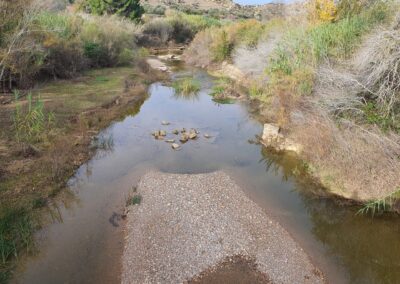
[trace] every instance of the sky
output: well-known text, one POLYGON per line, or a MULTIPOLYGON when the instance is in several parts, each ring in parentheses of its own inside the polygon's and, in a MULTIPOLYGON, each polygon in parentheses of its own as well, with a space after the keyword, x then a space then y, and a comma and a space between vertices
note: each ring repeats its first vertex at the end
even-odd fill
POLYGON ((233 2, 243 5, 249 5, 264 4, 272 2, 283 2, 287 3, 290 2, 294 2, 291 0, 233 0, 233 2))

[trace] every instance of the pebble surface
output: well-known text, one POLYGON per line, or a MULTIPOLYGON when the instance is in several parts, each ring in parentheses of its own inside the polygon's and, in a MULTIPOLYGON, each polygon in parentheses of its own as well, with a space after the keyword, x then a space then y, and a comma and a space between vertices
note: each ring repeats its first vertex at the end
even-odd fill
POLYGON ((258 205, 251 201, 227 174, 220 172, 193 175, 185 174, 169 174, 157 172, 150 172, 141 178, 137 189, 142 198, 140 205, 131 206, 127 218, 125 245, 123 257, 122 283, 183 283, 213 267, 228 257, 243 256, 253 258, 259 271, 266 274, 273 283, 325 283, 323 275, 311 262, 309 257, 299 246, 285 229, 267 215, 258 205))

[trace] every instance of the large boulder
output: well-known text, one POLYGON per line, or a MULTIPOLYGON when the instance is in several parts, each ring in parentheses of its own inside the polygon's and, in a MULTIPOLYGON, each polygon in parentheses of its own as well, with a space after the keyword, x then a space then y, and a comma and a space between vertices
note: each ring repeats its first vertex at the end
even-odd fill
POLYGON ((267 147, 271 147, 278 151, 291 151, 299 154, 300 153, 302 149, 301 145, 295 142, 291 139, 286 137, 281 133, 280 128, 280 127, 275 124, 266 123, 268 124, 264 124, 264 127, 262 136, 261 143, 267 147))

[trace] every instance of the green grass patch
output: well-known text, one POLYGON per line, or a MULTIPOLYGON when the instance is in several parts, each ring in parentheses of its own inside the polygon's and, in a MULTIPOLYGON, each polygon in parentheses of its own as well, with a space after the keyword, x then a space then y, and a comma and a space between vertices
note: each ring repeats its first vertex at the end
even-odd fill
POLYGON ((300 95, 310 94, 312 90, 314 78, 314 69, 324 60, 330 58, 345 59, 352 55, 361 42, 363 35, 370 31, 373 27, 386 21, 392 13, 389 10, 390 5, 382 1, 380 1, 370 7, 363 10, 358 14, 343 18, 335 22, 329 22, 311 26, 306 29, 296 27, 292 27, 286 34, 283 39, 274 51, 266 71, 270 77, 269 88, 273 92, 281 90, 300 95))
POLYGON ((369 124, 373 124, 378 126, 385 131, 392 130, 393 130, 399 133, 400 131, 400 123, 398 120, 391 118, 393 117, 384 116, 375 102, 371 101, 366 103, 362 109, 365 117, 365 121, 369 124))
POLYGON ((140 205, 140 204, 142 201, 142 196, 140 194, 136 194, 134 195, 128 199, 126 204, 127 206, 134 205, 140 205))
POLYGON ((197 80, 187 77, 189 78, 185 78, 177 80, 173 82, 172 87, 175 89, 176 93, 182 94, 184 95, 188 95, 197 93, 200 89, 201 88, 200 84, 197 80))

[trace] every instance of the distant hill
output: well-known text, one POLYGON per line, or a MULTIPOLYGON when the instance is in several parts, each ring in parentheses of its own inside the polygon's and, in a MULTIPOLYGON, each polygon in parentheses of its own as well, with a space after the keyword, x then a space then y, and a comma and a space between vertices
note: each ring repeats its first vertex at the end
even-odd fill
POLYGON ((300 4, 294 4, 272 3, 261 5, 239 5, 230 0, 141 0, 142 4, 149 13, 153 12, 156 14, 160 13, 166 9, 166 8, 178 10, 193 14, 210 14, 208 15, 224 18, 256 18, 262 20, 267 20, 273 18, 287 15, 289 10, 291 14, 301 10, 300 4))

